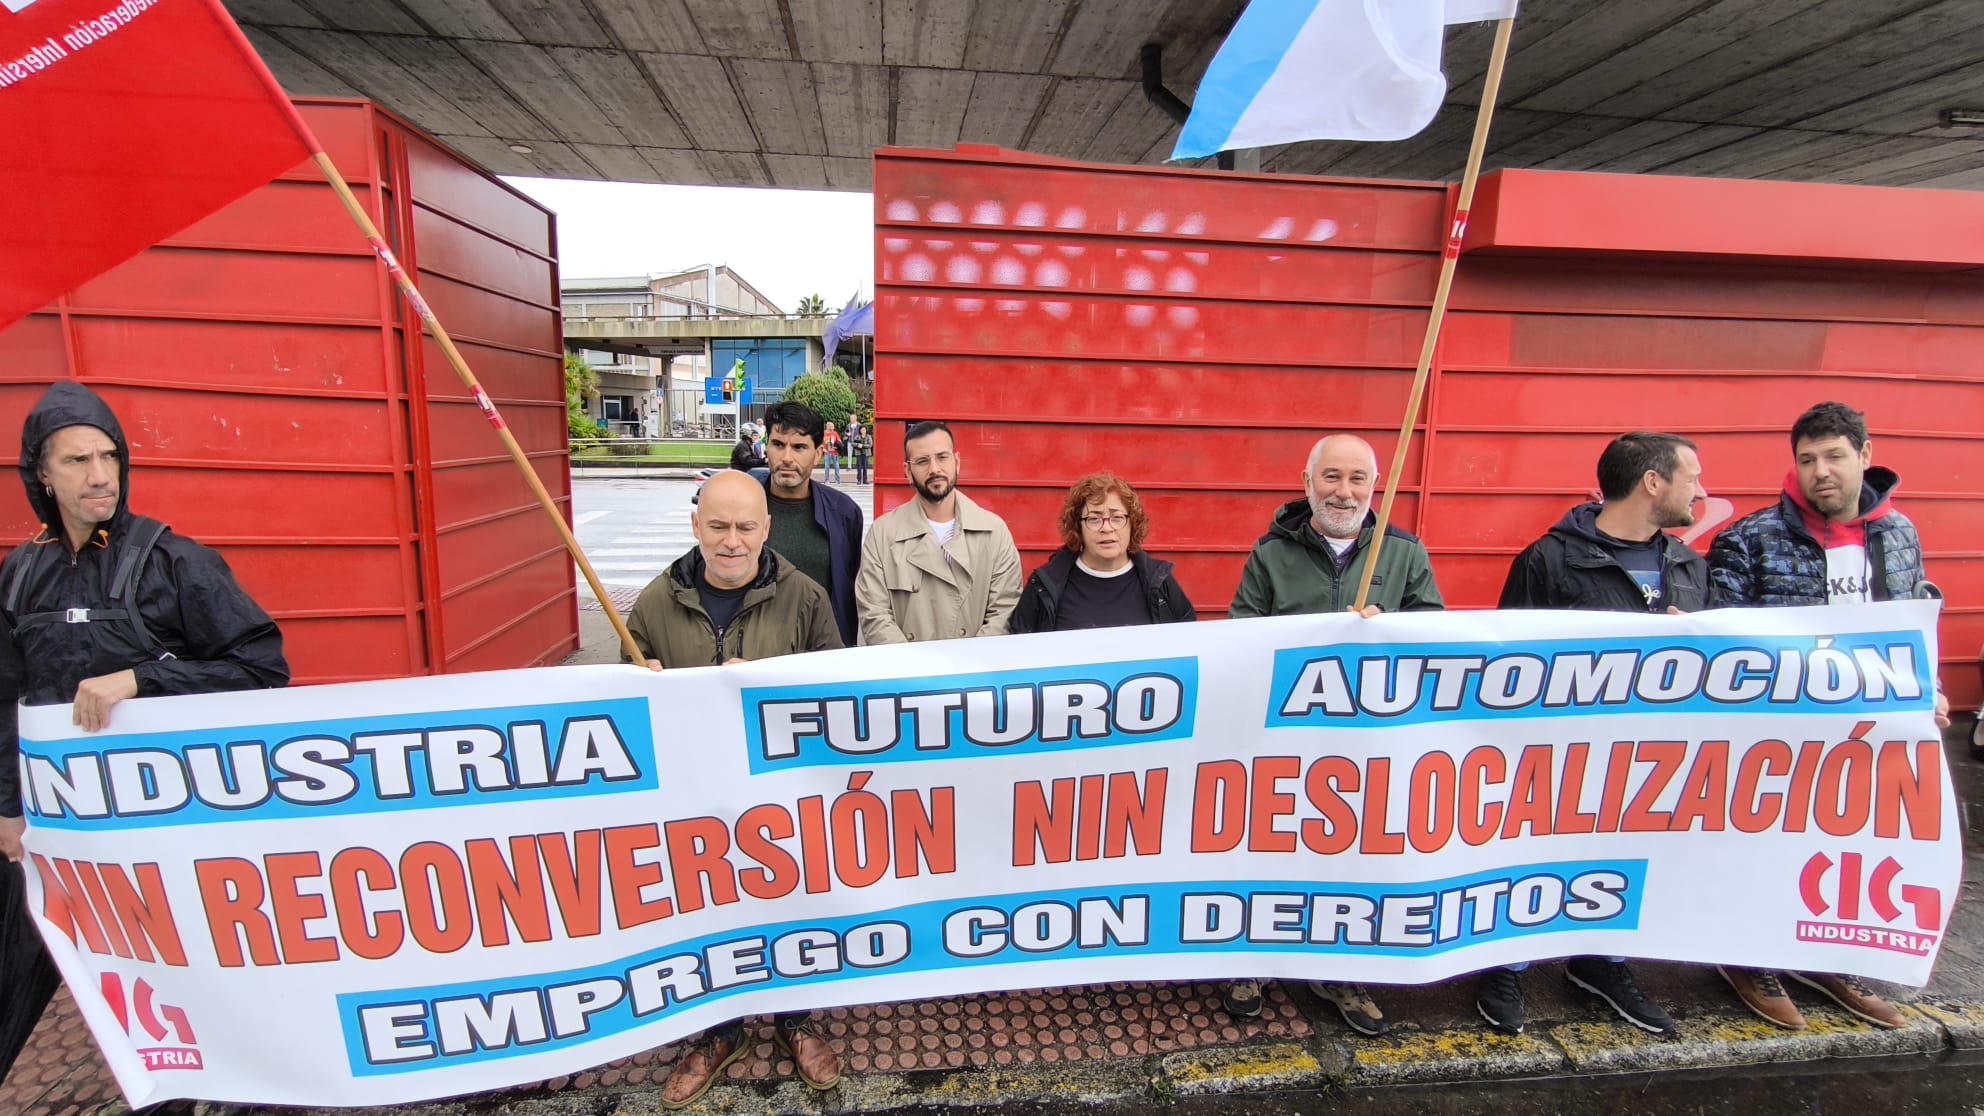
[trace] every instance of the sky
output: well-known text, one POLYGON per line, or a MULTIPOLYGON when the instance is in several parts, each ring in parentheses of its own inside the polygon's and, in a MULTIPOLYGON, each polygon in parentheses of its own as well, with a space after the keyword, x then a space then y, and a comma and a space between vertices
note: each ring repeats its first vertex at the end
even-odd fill
POLYGON ((785 312, 794 312, 801 297, 817 293, 836 311, 858 289, 864 299, 873 297, 873 195, 861 193, 615 183, 507 177, 506 181, 556 212, 560 275, 564 279, 670 273, 709 263, 729 266, 785 312))

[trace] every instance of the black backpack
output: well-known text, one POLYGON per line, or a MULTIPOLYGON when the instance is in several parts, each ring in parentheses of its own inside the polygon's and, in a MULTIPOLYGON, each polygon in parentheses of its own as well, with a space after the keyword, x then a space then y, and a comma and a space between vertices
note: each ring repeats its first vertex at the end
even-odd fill
POLYGON ((138 587, 144 567, 168 525, 151 518, 134 514, 129 517, 129 528, 109 589, 109 596, 118 607, 57 610, 21 615, 19 611, 30 573, 42 548, 38 548, 18 565, 7 587, 5 607, 7 614, 16 616, 14 631, 41 624, 58 623, 91 623, 124 621, 137 636, 136 644, 157 661, 177 658, 153 634, 143 620, 137 601, 138 587))

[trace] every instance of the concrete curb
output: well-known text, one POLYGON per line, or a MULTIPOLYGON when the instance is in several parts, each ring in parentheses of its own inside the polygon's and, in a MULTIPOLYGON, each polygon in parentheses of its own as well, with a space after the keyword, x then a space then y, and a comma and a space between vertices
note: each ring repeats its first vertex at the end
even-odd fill
POLYGON ((574 476, 610 479, 659 479, 694 480, 702 468, 719 466, 677 465, 664 465, 642 466, 621 463, 594 465, 573 461, 570 469, 574 476))
MULTIPOLYGON (((1480 1027, 1419 1030, 1408 1024, 1381 1038, 1329 1037, 1307 1041, 1271 1040, 1096 1062, 923 1072, 847 1074, 836 1089, 817 1094, 792 1078, 764 1084, 719 1084, 686 1112, 752 1116, 1089 1105, 1167 1106, 1178 1099, 1223 1094, 1267 1094, 1398 1085, 1453 1084, 1573 1075, 1600 1075, 1774 1067, 1781 1073, 1827 1061, 1984 1050, 1984 1003, 1939 998, 1905 1006, 1911 1025, 1894 1031, 1877 1028, 1829 1006, 1809 1008, 1805 1031, 1783 1031, 1745 1013, 1720 1012, 1683 1019, 1675 1039, 1660 1039, 1622 1022, 1568 1022, 1543 1025, 1521 1036, 1505 1036, 1480 1027)), ((620 1089, 608 1087, 498 1099, 487 1094, 430 1104, 356 1109, 282 1110, 295 1116, 659 1116, 658 1088, 620 1089)), ((263 1110, 202 1102, 197 1116, 249 1116, 263 1110)), ((98 1109, 95 1116, 126 1116, 122 1102, 98 1109)))

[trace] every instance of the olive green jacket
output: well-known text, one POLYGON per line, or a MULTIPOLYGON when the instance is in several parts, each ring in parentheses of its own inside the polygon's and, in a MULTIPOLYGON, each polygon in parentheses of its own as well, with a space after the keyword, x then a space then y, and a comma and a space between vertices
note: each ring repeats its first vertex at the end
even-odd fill
POLYGON ((698 586, 702 583, 704 564, 700 549, 691 549, 648 585, 637 598, 627 624, 643 657, 659 661, 666 668, 718 665, 734 657, 752 661, 784 655, 844 647, 826 591, 767 547, 761 555, 759 576, 748 589, 739 610, 728 627, 719 633, 701 602, 698 586))
MULTIPOLYGON (((1308 525, 1312 512, 1306 499, 1290 501, 1277 511, 1268 533, 1259 540, 1249 556, 1228 614, 1233 618, 1342 611, 1354 604, 1369 555, 1369 545, 1375 526, 1375 516, 1369 512, 1347 564, 1340 572, 1333 556, 1308 525)), ((1409 533, 1388 525, 1367 602, 1387 612, 1444 609, 1423 542, 1409 533)))

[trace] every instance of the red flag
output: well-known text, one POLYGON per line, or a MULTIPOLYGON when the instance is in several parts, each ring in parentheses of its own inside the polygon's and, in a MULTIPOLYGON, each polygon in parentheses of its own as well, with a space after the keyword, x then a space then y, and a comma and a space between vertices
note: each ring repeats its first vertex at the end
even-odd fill
POLYGON ((312 155, 295 112, 217 0, 0 0, 0 328, 249 192, 312 155))

